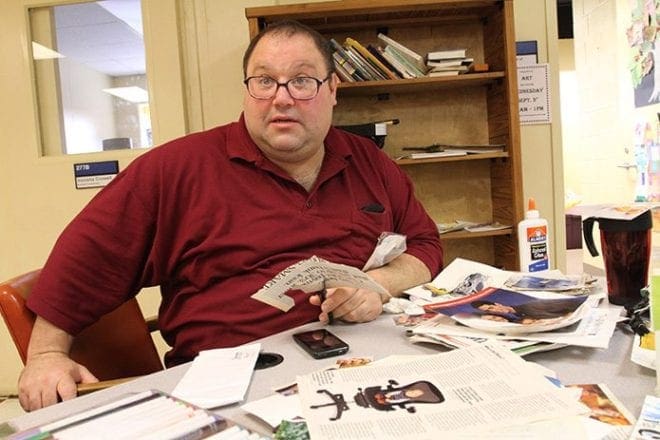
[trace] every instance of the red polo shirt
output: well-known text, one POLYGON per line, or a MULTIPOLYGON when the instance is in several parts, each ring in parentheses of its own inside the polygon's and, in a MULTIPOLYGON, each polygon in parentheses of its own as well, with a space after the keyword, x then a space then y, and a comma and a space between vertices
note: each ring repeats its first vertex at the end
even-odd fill
POLYGON ((437 228, 414 196, 410 178, 370 141, 332 128, 325 139, 326 153, 318 181, 310 193, 263 156, 249 136, 242 118, 237 122, 180 138, 143 154, 94 197, 61 234, 27 303, 30 309, 73 335, 135 294, 143 287, 161 285, 162 298, 158 321, 165 340, 174 348, 165 356, 167 366, 191 360, 200 350, 237 345, 318 319, 319 308, 308 304, 308 294, 298 291, 290 292, 296 304, 287 314, 249 297, 285 267, 313 255, 335 262, 362 268, 383 231, 393 231, 407 235, 407 252, 423 261, 434 275, 441 269, 442 255, 437 228))

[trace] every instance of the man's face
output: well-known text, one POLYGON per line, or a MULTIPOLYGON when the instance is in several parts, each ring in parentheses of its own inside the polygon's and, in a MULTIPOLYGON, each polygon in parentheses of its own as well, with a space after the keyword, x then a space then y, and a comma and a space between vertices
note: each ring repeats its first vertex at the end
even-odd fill
MULTIPOLYGON (((318 95, 310 100, 294 100, 285 87, 279 87, 274 97, 266 100, 254 99, 246 90, 244 97, 244 112, 247 128, 252 138, 265 155, 276 163, 298 163, 310 158, 323 147, 323 141, 331 124, 333 107, 336 103, 336 80, 333 74, 331 79, 320 85, 318 95)), ((277 34, 263 37, 254 49, 247 65, 247 76, 268 76, 281 84, 299 76, 307 76, 323 80, 329 75, 321 54, 310 37, 298 34, 291 36, 277 34)))

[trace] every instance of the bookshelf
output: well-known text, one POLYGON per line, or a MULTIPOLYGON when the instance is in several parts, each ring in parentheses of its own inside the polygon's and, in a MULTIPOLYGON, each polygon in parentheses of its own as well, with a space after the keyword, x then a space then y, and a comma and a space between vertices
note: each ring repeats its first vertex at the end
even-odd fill
POLYGON ((396 161, 415 182, 417 195, 437 223, 447 223, 459 220, 478 222, 496 221, 513 227, 490 232, 453 232, 442 235, 446 265, 458 256, 513 270, 518 268, 517 244, 515 226, 523 218, 522 181, 513 13, 513 0, 416 0, 400 1, 378 0, 350 0, 245 8, 251 37, 268 24, 283 19, 295 19, 342 43, 348 36, 363 44, 382 45, 376 35, 381 32, 421 54, 439 50, 465 48, 469 57, 478 63, 488 63, 490 71, 452 76, 340 83, 333 122, 338 126, 397 118, 401 123, 388 129, 384 150, 393 158, 403 155, 403 147, 425 146, 435 143, 458 144, 505 144, 504 152, 419 160, 403 159, 396 161))

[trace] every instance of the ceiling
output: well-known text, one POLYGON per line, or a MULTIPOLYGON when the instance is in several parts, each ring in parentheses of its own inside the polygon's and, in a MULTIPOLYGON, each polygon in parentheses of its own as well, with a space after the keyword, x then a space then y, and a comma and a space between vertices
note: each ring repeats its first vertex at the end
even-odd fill
POLYGON ((96 2, 54 6, 57 37, 57 51, 65 56, 76 60, 94 70, 113 76, 141 74, 145 73, 145 54, 142 33, 142 22, 140 0, 109 0, 96 2))

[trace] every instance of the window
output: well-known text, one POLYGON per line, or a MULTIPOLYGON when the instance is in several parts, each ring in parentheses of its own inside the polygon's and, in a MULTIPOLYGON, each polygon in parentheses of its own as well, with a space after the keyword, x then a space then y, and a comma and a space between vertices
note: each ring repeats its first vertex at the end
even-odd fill
POLYGON ((152 146, 151 128, 140 0, 109 0, 45 7, 29 8, 29 14, 36 94, 43 155, 76 154, 118 149, 145 148, 152 146))

